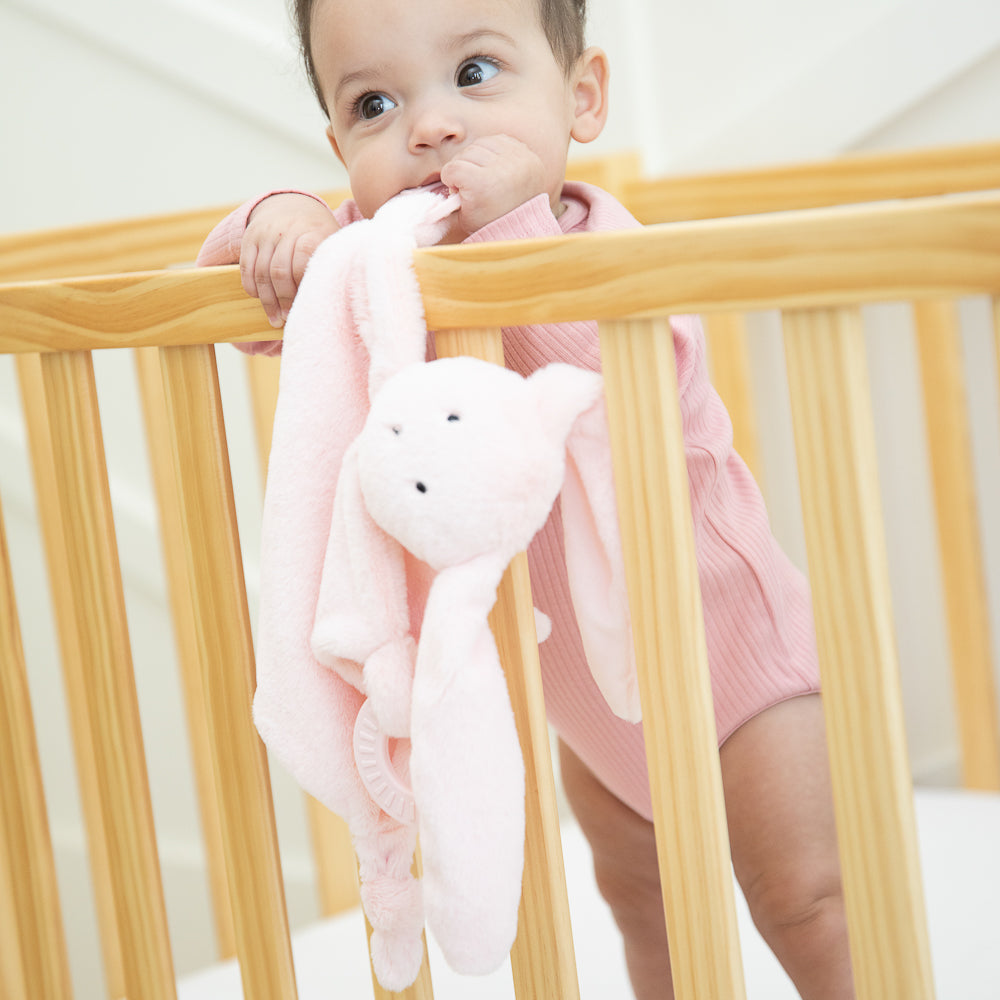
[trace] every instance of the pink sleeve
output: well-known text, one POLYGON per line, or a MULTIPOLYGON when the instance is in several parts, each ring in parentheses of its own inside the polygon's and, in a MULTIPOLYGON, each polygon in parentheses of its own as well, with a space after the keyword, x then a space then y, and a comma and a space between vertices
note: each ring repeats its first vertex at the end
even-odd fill
POLYGON ((464 242, 475 243, 560 235, 562 231, 558 221, 552 213, 547 194, 540 194, 503 216, 488 224, 470 235, 464 242))
MULTIPOLYGON (((240 262, 241 245, 250 215, 259 204, 272 195, 287 193, 301 194, 313 198, 326 206, 325 201, 317 195, 294 189, 282 189, 270 191, 254 197, 243 203, 216 225, 205 240, 195 261, 198 267, 236 264, 240 262)), ((280 355, 282 340, 244 343, 234 345, 245 354, 273 356, 280 355)), ((336 221, 342 227, 357 219, 359 215, 352 200, 343 203, 333 214, 336 221)))

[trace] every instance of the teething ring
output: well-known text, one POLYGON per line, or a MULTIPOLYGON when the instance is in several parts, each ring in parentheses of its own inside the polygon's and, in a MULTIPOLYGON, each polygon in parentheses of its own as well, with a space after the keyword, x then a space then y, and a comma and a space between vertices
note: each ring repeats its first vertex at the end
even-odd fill
POLYGON ((391 817, 404 824, 412 824, 416 815, 415 801, 411 789, 399 776, 393 766, 389 749, 389 738, 380 730, 370 703, 367 699, 360 708, 354 728, 353 743, 355 760, 361 779, 374 802, 391 817))

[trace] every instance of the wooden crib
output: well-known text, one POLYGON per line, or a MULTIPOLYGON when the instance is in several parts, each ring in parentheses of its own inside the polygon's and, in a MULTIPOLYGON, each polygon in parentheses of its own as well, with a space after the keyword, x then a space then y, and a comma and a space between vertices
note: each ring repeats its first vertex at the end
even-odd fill
MULTIPOLYGON (((891 187, 875 193, 814 196, 805 205, 922 194, 911 201, 655 226, 639 232, 420 251, 415 263, 440 354, 471 353, 501 362, 499 325, 598 318, 650 762, 650 774, 678 998, 742 998, 744 990, 681 441, 669 313, 781 309, 811 578, 814 597, 858 997, 909 1000, 933 995, 892 625, 859 304, 990 295, 1000 349, 1000 195, 940 193, 1000 187, 1000 150, 996 145, 928 157, 894 158, 891 187), (924 191, 907 186, 920 173, 934 177, 924 191)), ((250 721, 253 649, 213 343, 271 337, 234 270, 143 270, 190 258, 218 211, 181 217, 3 239, 0 251, 0 351, 15 354, 31 445, 97 894, 109 997, 176 997, 90 351, 136 347, 196 758, 199 770, 221 953, 238 955, 247 998, 296 997, 267 763, 250 721)), ((42 998, 72 995, 7 549, 0 543, 1 740, 0 937, 4 996, 42 998)), ((493 620, 517 716, 529 788, 524 894, 512 968, 518 998, 578 997, 526 562, 516 558, 502 583, 493 620)), ((967 782, 996 789, 1000 760, 988 633, 987 657, 957 656, 967 782)), ((327 913, 354 898, 353 876, 336 823, 314 811, 327 913)), ((662 183, 632 178, 617 164, 605 179, 645 221, 723 211, 669 211, 662 183)), ((416 999, 432 996, 429 973, 407 992, 416 999)), ((255 364, 262 401, 274 370, 255 364)), ((883 175, 889 161, 870 161, 867 176, 883 175)), ((973 535, 972 583, 982 588, 973 535)), ((260 437, 267 447, 267 402, 263 402, 260 437)), ((761 210, 754 201, 732 208, 737 213, 761 210)))

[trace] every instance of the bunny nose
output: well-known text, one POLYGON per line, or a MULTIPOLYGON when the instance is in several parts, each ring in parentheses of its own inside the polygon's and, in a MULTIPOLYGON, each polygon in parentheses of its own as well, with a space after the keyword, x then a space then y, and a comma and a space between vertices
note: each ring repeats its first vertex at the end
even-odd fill
POLYGON ((422 482, 418 481, 416 484, 416 488, 419 492, 423 493, 427 493, 427 486, 422 482))

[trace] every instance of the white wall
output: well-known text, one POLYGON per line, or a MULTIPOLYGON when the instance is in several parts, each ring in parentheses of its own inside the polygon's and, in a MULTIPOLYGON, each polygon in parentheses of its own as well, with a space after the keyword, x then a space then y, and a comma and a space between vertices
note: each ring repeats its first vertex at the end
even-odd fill
MULTIPOLYGON (((281 0, 0 0, 0 233, 237 201, 272 184, 334 187, 344 179, 322 136, 323 123, 299 74, 281 0)), ((645 0, 592 0, 592 40, 607 47, 613 65, 612 120, 595 150, 639 148, 650 171, 688 171, 820 156, 852 149, 896 148, 990 138, 1000 133, 1000 5, 991 0, 843 0, 836 4, 772 0, 753 4, 708 0, 698 4, 645 0)), ((128 597, 150 771, 161 791, 155 800, 179 968, 191 968, 212 955, 196 846, 194 797, 177 734, 183 727, 146 469, 127 457, 131 446, 141 447, 130 358, 115 355, 99 358, 98 373, 128 597)), ((889 312, 878 315, 870 345, 886 503, 895 512, 889 535, 914 769, 926 779, 954 774, 956 754, 948 688, 930 511, 913 485, 927 486, 913 350, 905 323, 889 312)), ((13 365, 0 363, 0 489, 12 548, 66 911, 78 915, 72 960, 82 996, 95 994, 96 958, 70 749, 37 533, 13 365)), ((777 532, 800 563, 803 559, 777 332, 763 316, 754 361, 757 393, 763 407, 767 488, 777 532)), ((1000 478, 995 366, 983 303, 966 305, 970 390, 979 414, 976 443, 984 495, 995 499, 1000 478)), ((243 482, 238 502, 251 585, 256 575, 255 537, 261 502, 237 352, 220 351, 234 463, 243 482)), ((302 886, 308 871, 300 804, 295 790, 277 774, 282 846, 288 855, 295 920, 308 919, 314 907, 302 886)), ((1000 634, 1000 527, 986 525, 995 632, 1000 634)))

